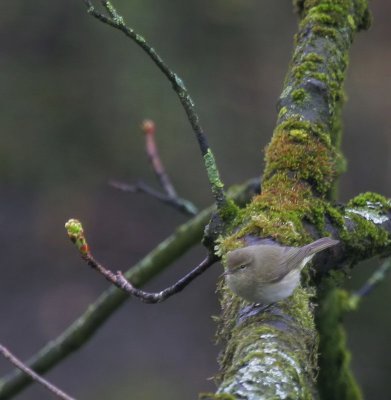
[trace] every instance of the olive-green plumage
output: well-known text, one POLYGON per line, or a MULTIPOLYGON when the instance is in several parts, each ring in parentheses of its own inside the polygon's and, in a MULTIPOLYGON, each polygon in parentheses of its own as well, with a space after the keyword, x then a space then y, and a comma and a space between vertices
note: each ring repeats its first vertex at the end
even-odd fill
POLYGON ((251 302, 267 305, 289 297, 300 283, 300 273, 303 268, 312 258, 316 253, 333 246, 340 242, 327 237, 324 237, 302 247, 292 247, 262 244, 246 247, 228 252, 226 258, 226 270, 224 274, 228 287, 239 296, 251 302))

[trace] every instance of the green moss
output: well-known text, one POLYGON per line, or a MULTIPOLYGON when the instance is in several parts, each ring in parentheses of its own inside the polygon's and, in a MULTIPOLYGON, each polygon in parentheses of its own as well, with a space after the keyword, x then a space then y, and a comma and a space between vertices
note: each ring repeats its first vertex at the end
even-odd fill
POLYGON ((236 228, 232 230, 230 234, 220 237, 216 247, 219 255, 224 255, 227 251, 242 247, 246 243, 242 240, 248 236, 269 237, 281 243, 292 245, 303 245, 312 239, 304 227, 303 222, 308 222, 315 226, 319 234, 326 237, 329 233, 325 231, 326 216, 343 231, 344 227, 344 222, 342 211, 334 207, 320 198, 314 197, 309 185, 292 179, 285 172, 277 172, 265 182, 262 194, 256 196, 248 206, 240 211, 233 223, 236 228))
POLYGON ((325 215, 329 217, 331 221, 332 224, 336 227, 340 229, 344 229, 345 225, 343 224, 345 223, 343 215, 341 210, 336 207, 335 207, 330 204, 327 203, 323 206, 325 206, 325 215))
POLYGON ((307 62, 316 63, 323 63, 324 61, 324 57, 316 53, 312 52, 307 54, 303 57, 303 61, 307 62))
POLYGON ((239 212, 239 208, 234 202, 232 199, 227 199, 226 204, 219 210, 219 214, 222 220, 228 223, 234 219, 238 214, 239 212))
POLYGON ((278 125, 278 129, 280 130, 299 129, 311 131, 313 130, 313 125, 308 121, 304 121, 300 119, 300 115, 293 115, 288 119, 284 121, 280 124, 278 125))
POLYGON ((371 192, 366 192, 364 193, 359 195, 354 198, 348 202, 347 206, 350 207, 366 207, 371 204, 380 204, 383 208, 387 210, 391 209, 391 204, 389 200, 383 196, 379 194, 371 192))
POLYGON ((297 89, 293 91, 292 91, 291 95, 294 102, 301 103, 306 99, 307 95, 306 91, 303 89, 297 89))
POLYGON ((274 132, 279 132, 283 131, 288 132, 292 130, 299 130, 306 131, 310 134, 309 138, 313 135, 322 141, 327 147, 331 147, 330 135, 322 124, 318 123, 312 123, 309 121, 303 120, 301 116, 297 114, 292 114, 279 124, 274 132))
MULTIPOLYGON (((334 154, 332 150, 318 139, 312 136, 312 141, 310 138, 306 141, 301 140, 300 142, 291 136, 292 129, 286 131, 279 127, 273 137, 271 142, 266 151, 266 166, 264 176, 266 179, 274 174, 278 171, 289 171, 293 172, 298 180, 304 180, 310 183, 318 193, 324 194, 328 191, 335 176, 334 154)), ((301 139, 303 139, 303 132, 301 132, 301 139)))
POLYGON ((214 187, 218 188, 222 188, 224 186, 220 179, 218 171, 216 167, 215 159, 213 154, 211 150, 209 148, 207 152, 204 156, 204 161, 205 165, 208 175, 210 181, 213 186, 214 187))
POLYGON ((328 77, 326 73, 318 72, 314 72, 316 73, 311 74, 311 76, 318 80, 330 85, 334 84, 333 83, 332 81, 328 79, 328 77))
POLYGON ((296 316, 300 315, 299 323, 301 327, 309 332, 311 331, 315 331, 315 322, 313 316, 313 311, 310 305, 310 301, 315 295, 315 290, 312 288, 306 288, 298 287, 293 296, 288 299, 284 303, 283 310, 291 314, 296 316))
POLYGON ((315 26, 313 29, 313 31, 316 35, 327 38, 337 39, 339 33, 338 32, 336 29, 324 26, 315 26))
POLYGON ((322 398, 327 399, 335 399, 362 400, 362 395, 360 389, 350 369, 351 354, 347 348, 346 338, 346 334, 342 324, 342 319, 346 311, 351 310, 350 296, 347 292, 336 287, 333 279, 330 278, 324 282, 324 286, 320 296, 316 319, 320 338, 319 346, 320 354, 319 362, 320 368, 318 379, 318 387, 322 398))
POLYGON ((287 107, 282 107, 279 112, 278 115, 278 119, 280 119, 286 114, 288 110, 287 107))
POLYGON ((290 136, 296 140, 300 142, 305 142, 308 138, 308 134, 306 131, 298 129, 292 129, 289 133, 290 136))
POLYGON ((319 1, 321 0, 306 0, 297 2, 300 3, 300 7, 296 6, 299 10, 300 13, 308 23, 312 21, 322 22, 319 18, 320 16, 325 15, 332 17, 334 21, 344 25, 345 21, 346 15, 354 20, 354 24, 351 24, 348 20, 349 26, 352 30, 368 29, 371 22, 371 15, 368 9, 368 4, 367 0, 356 0, 353 5, 351 0, 339 0, 338 2, 327 0, 319 1), (349 14, 350 10, 354 10, 354 14, 349 14))
POLYGON ((225 256, 228 251, 231 251, 245 246, 245 244, 242 239, 243 238, 230 234, 232 235, 224 236, 220 236, 216 241, 214 251, 215 249, 215 254, 220 257, 222 257, 222 261, 224 264, 225 260, 225 256))
POLYGON ((321 1, 323 2, 318 1, 319 4, 316 6, 314 6, 310 9, 309 16, 313 17, 321 13, 326 13, 331 14, 335 16, 339 14, 344 14, 348 8, 348 5, 349 1, 338 1, 338 2, 328 0, 330 1, 321 1))
POLYGON ((348 23, 350 27, 352 30, 356 30, 356 24, 352 15, 348 15, 347 18, 348 23))
MULTIPOLYGON (((212 187, 212 192, 214 193, 215 197, 219 196, 221 190, 224 186, 220 178, 213 153, 209 148, 207 152, 204 156, 204 161, 205 167, 207 171, 208 177, 212 187)), ((222 220, 223 221, 228 223, 234 218, 238 211, 238 208, 232 200, 228 199, 225 203, 224 206, 219 208, 219 214, 222 220)))
POLYGON ((271 237, 281 242, 286 243, 297 244, 306 239, 307 235, 302 225, 302 218, 310 209, 310 205, 309 201, 311 193, 309 189, 305 184, 299 183, 294 183, 283 173, 277 173, 265 183, 262 194, 254 198, 252 202, 240 213, 234 222, 239 229, 224 239, 225 243, 245 237, 247 235, 254 235, 262 237, 271 237))
POLYGON ((311 72, 313 72, 317 71, 318 67, 318 63, 317 62, 309 61, 305 61, 297 65, 292 69, 292 73, 294 77, 298 80, 302 80, 305 76, 311 75, 311 72))
POLYGON ((354 224, 354 229, 350 230, 351 231, 344 230, 340 232, 340 237, 345 243, 347 248, 346 251, 350 253, 353 259, 355 254, 361 259, 364 258, 368 258, 387 246, 390 242, 390 240, 388 232, 380 227, 376 226, 373 222, 368 220, 361 216, 354 213, 349 213, 349 217, 354 224))

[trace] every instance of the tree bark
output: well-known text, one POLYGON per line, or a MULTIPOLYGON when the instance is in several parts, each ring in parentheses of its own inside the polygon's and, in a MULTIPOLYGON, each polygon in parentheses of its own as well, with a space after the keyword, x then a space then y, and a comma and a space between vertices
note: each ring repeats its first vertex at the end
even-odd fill
MULTIPOLYGON (((341 244, 315 259, 316 271, 323 273, 377 254, 390 252, 390 202, 377 194, 365 194, 357 197, 344 207, 330 203, 336 180, 345 167, 339 149, 341 134, 340 113, 344 97, 343 83, 348 62, 348 54, 355 32, 368 27, 370 18, 366 0, 303 0, 295 2, 300 18, 299 30, 296 36, 293 56, 278 104, 278 120, 272 139, 266 151, 266 162, 261 193, 244 209, 238 213, 227 234, 218 239, 218 251, 222 256, 231 249, 260 242, 268 238, 287 245, 302 245, 317 237, 331 235, 341 240, 341 244)), ((264 310, 256 306, 251 306, 235 296, 223 285, 220 289, 222 310, 217 338, 226 344, 220 358, 220 384, 216 394, 207 394, 203 398, 218 399, 317 399, 323 394, 317 387, 319 334, 315 323, 316 285, 320 281, 304 270, 302 287, 296 290, 293 296, 264 310)), ((354 385, 353 379, 346 384, 354 385)))

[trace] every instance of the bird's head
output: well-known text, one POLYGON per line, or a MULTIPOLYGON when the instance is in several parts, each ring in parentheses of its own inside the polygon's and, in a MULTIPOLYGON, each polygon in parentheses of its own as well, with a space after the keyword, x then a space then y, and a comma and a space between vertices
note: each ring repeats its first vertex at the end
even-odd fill
POLYGON ((226 269, 224 273, 225 276, 236 274, 246 270, 251 264, 253 260, 253 257, 250 251, 246 248, 241 248, 228 252, 226 256, 226 269))

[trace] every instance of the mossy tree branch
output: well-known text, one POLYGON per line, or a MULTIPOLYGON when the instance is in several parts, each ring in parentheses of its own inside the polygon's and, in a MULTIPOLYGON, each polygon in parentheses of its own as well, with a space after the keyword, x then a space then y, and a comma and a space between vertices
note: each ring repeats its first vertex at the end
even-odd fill
POLYGON ((383 281, 387 273, 391 268, 391 259, 387 257, 387 260, 381 264, 360 289, 350 294, 345 290, 337 286, 336 277, 324 279, 318 291, 318 296, 319 306, 316 314, 317 326, 320 333, 320 341, 319 346, 321 350, 319 362, 318 388, 322 398, 326 399, 330 398, 335 399, 362 399, 362 394, 360 389, 356 382, 349 365, 351 356, 346 343, 346 334, 342 322, 345 315, 348 312, 357 310, 360 303, 378 284, 383 281))
MULTIPOLYGON (((372 195, 366 195, 368 210, 373 203, 380 203, 382 220, 373 219, 359 210, 354 210, 360 199, 352 203, 345 209, 340 209, 329 202, 336 179, 343 169, 343 159, 339 152, 341 126, 340 113, 343 97, 343 83, 348 62, 348 53, 354 34, 359 30, 368 26, 369 14, 366 0, 306 0, 296 2, 301 18, 293 55, 279 103, 279 114, 273 137, 266 151, 266 162, 261 192, 233 221, 231 233, 219 239, 219 252, 224 255, 228 250, 263 240, 268 237, 288 245, 301 245, 328 233, 342 240, 343 244, 331 259, 338 263, 331 264, 323 270, 358 261, 371 255, 390 252, 389 218, 390 204, 383 199, 379 202, 372 195)), ((226 344, 221 359, 221 383, 216 395, 207 398, 229 397, 247 399, 264 398, 283 399, 287 398, 312 399, 319 396, 314 376, 318 366, 318 334, 314 320, 314 282, 305 273, 303 286, 289 299, 260 314, 256 307, 246 308, 245 303, 231 294, 224 286, 221 290, 222 313, 218 335, 226 344)))

